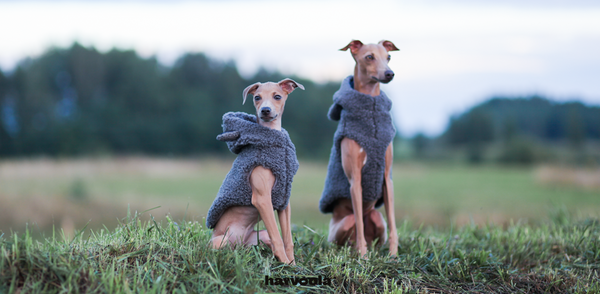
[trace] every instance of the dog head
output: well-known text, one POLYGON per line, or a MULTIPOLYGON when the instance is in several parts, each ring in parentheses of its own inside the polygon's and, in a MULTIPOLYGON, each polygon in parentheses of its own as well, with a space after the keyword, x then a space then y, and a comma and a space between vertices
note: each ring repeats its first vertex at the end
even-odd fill
POLYGON ((257 114, 258 120, 265 122, 270 122, 280 118, 284 110, 285 103, 289 94, 295 89, 298 88, 304 90, 304 86, 288 78, 287 78, 277 83, 271 82, 261 83, 259 82, 246 87, 243 92, 243 104, 245 103, 247 95, 251 94, 257 114))
POLYGON ((352 55, 357 64, 358 69, 362 75, 369 77, 376 82, 388 83, 394 78, 394 72, 389 68, 388 64, 391 57, 388 51, 397 51, 399 50, 391 41, 383 40, 376 44, 364 44, 358 40, 353 40, 346 46, 340 50, 345 51, 350 49, 352 55))

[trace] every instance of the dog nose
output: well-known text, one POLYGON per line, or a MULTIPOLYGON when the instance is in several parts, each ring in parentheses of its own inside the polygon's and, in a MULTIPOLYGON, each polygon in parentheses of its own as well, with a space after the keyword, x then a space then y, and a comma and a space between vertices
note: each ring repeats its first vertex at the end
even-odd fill
POLYGON ((269 115, 271 111, 271 108, 269 107, 265 107, 261 108, 261 114, 264 115, 269 115))
POLYGON ((391 70, 386 70, 384 74, 386 79, 387 79, 391 80, 394 76, 395 75, 393 71, 391 70))

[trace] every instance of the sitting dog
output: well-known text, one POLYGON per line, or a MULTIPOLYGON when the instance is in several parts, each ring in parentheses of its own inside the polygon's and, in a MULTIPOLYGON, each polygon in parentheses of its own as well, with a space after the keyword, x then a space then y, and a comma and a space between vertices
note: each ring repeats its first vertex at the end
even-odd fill
POLYGON ((334 95, 334 102, 328 113, 329 119, 339 121, 334 138, 334 145, 331 152, 326 181, 320 204, 320 212, 333 214, 330 224, 328 241, 343 245, 353 242, 362 258, 367 252, 367 247, 376 239, 383 244, 386 240, 386 223, 382 215, 376 208, 384 204, 389 224, 389 255, 397 255, 398 238, 395 222, 393 185, 391 176, 392 160, 392 141, 396 133, 390 114, 392 102, 380 89, 380 83, 388 83, 393 79, 394 73, 388 66, 390 56, 388 52, 399 50, 391 41, 382 41, 377 44, 364 44, 356 39, 341 50, 345 51, 349 49, 356 63, 353 76, 349 76, 343 81, 340 89, 334 95))
POLYGON ((257 116, 239 112, 228 112, 223 117, 223 133, 216 138, 225 141, 232 152, 238 155, 219 190, 218 194, 209 211, 206 220, 207 227, 213 229, 212 248, 220 248, 229 244, 257 245, 259 240, 271 248, 276 258, 281 262, 294 263, 294 255, 291 231, 289 200, 292 180, 299 166, 293 145, 286 130, 280 126, 285 103, 289 94, 296 88, 305 89, 302 85, 290 79, 285 79, 279 82, 256 83, 243 90, 243 104, 248 94, 252 95, 257 116), (253 228, 262 219, 267 230, 257 231, 253 228), (273 210, 277 210, 283 239, 279 232, 273 210))

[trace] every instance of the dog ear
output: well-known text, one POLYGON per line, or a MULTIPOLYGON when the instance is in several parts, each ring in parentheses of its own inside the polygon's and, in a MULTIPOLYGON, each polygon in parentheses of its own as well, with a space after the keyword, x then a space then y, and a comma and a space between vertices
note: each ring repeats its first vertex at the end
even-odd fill
POLYGON ((254 94, 255 92, 261 84, 260 82, 257 82, 245 88, 243 92, 243 104, 245 104, 246 98, 248 94, 254 94))
POLYGON ((340 49, 340 51, 346 51, 349 49, 350 49, 352 54, 355 54, 363 45, 363 43, 361 41, 357 40, 352 40, 348 45, 343 48, 340 49))
POLYGON ((398 51, 401 49, 398 49, 391 41, 385 40, 383 40, 378 43, 382 45, 386 48, 387 51, 398 51))
POLYGON ((303 90, 304 90, 304 86, 303 85, 298 83, 291 79, 287 78, 277 83, 287 94, 290 94, 295 88, 299 88, 303 90))

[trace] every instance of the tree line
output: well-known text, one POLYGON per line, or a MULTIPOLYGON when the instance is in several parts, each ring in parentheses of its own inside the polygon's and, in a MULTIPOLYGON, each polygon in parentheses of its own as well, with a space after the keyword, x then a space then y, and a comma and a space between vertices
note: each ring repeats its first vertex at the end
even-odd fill
POLYGON ((474 107, 462 115, 451 118, 446 134, 450 143, 454 145, 463 144, 475 141, 487 142, 496 139, 509 141, 518 133, 538 138, 547 141, 556 141, 565 140, 575 146, 583 144, 585 140, 600 140, 600 107, 588 106, 576 101, 560 103, 551 101, 538 96, 533 96, 509 99, 505 98, 494 98, 474 107))
MULTIPOLYGON (((221 131, 222 115, 229 111, 255 112, 251 102, 242 106, 242 89, 255 82, 278 81, 284 78, 281 74, 262 69, 250 78, 241 77, 233 61, 219 61, 200 53, 185 54, 171 67, 163 66, 154 58, 142 58, 133 51, 116 49, 102 53, 93 48, 86 48, 77 43, 66 49, 56 48, 49 50, 40 57, 24 59, 10 74, 0 73, 0 156, 72 156, 96 154, 135 154, 183 156, 198 154, 220 154, 229 152, 223 143, 214 139, 221 131)), ((297 77, 291 77, 306 87, 306 91, 295 91, 287 100, 283 124, 295 143, 299 156, 319 158, 328 156, 336 123, 328 120, 326 115, 334 93, 340 86, 336 83, 320 84, 297 77)))
MULTIPOLYGON (((25 59, 10 73, 0 72, 0 157, 47 156, 72 156, 104 154, 128 154, 185 156, 203 154, 223 155, 229 152, 223 143, 214 139, 221 131, 222 115, 229 111, 255 112, 252 103, 242 104, 242 89, 255 82, 278 81, 286 77, 279 73, 261 69, 253 76, 245 78, 240 75, 234 62, 217 60, 200 53, 183 54, 172 66, 164 66, 154 58, 141 58, 135 51, 114 49, 105 53, 75 43, 69 48, 52 48, 39 57, 25 59)), ((564 145, 576 152, 582 153, 590 142, 600 142, 600 107, 586 105, 579 102, 558 103, 539 96, 522 97, 495 97, 451 118, 444 133, 433 139, 420 134, 410 139, 414 157, 422 158, 446 157, 455 150, 465 150, 468 162, 484 161, 491 146, 496 148, 495 158, 503 162, 530 163, 547 157, 545 145, 564 145)), ((326 114, 339 83, 322 84, 291 76, 306 87, 306 91, 297 90, 291 95, 286 104, 283 126, 289 133, 300 157, 324 159, 328 157, 337 123, 328 120, 326 114)))
POLYGON ((557 102, 538 96, 533 95, 526 97, 495 97, 475 106, 463 113, 450 118, 446 131, 438 138, 431 140, 421 135, 414 138, 415 148, 420 150, 423 155, 428 144, 441 146, 446 149, 462 149, 466 151, 466 159, 470 162, 480 162, 485 160, 486 154, 495 149, 495 159, 501 162, 526 164, 564 157, 564 153, 569 153, 579 161, 591 159, 600 163, 600 155, 594 146, 600 142, 600 107, 587 105, 577 101, 557 102))

